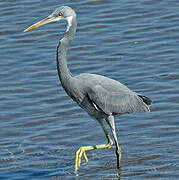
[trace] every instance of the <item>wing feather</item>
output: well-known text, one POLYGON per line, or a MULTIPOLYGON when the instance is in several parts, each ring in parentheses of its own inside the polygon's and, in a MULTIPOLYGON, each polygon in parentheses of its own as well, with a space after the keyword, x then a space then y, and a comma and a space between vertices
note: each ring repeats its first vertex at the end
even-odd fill
POLYGON ((85 93, 87 94, 91 101, 94 105, 95 109, 99 109, 105 113, 108 114, 113 114, 117 115, 118 114, 131 113, 141 111, 150 111, 148 106, 144 102, 142 98, 141 98, 134 92, 129 89, 124 85, 117 81, 100 75, 92 74, 85 73, 77 76, 76 77, 83 85, 85 93))
POLYGON ((141 111, 149 111, 149 109, 147 105, 143 103, 143 101, 133 92, 129 90, 125 91, 120 90, 117 92, 110 92, 106 90, 101 86, 99 85, 95 85, 97 86, 89 87, 88 94, 89 97, 94 104, 101 109, 104 113, 109 114, 118 114, 131 113, 141 111))

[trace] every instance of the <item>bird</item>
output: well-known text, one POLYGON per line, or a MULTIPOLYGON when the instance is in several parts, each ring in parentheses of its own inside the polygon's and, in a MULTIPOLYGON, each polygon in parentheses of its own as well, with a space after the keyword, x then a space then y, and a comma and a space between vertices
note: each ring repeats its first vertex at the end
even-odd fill
POLYGON ((94 119, 100 124, 103 130, 107 140, 107 143, 98 145, 90 145, 81 147, 76 151, 75 164, 75 172, 77 173, 80 167, 82 155, 87 163, 88 163, 86 152, 97 149, 107 149, 111 148, 113 144, 113 139, 115 144, 115 150, 117 163, 117 169, 119 173, 121 165, 121 150, 116 133, 115 122, 115 117, 118 117, 124 114, 139 112, 149 112, 150 110, 149 106, 152 104, 152 100, 146 96, 137 93, 131 90, 120 82, 104 76, 96 74, 84 73, 74 76, 69 69, 67 63, 67 51, 75 35, 77 26, 76 13, 71 7, 67 6, 61 6, 56 9, 48 16, 44 19, 32 25, 23 31, 26 32, 48 23, 60 21, 62 20, 66 22, 66 30, 65 34, 58 44, 56 54, 57 52, 57 59, 56 57, 58 76, 62 86, 68 95, 70 97, 83 109, 94 119), (105 125, 108 125, 111 132, 109 133, 105 125), (111 133, 113 138, 111 138, 111 133))

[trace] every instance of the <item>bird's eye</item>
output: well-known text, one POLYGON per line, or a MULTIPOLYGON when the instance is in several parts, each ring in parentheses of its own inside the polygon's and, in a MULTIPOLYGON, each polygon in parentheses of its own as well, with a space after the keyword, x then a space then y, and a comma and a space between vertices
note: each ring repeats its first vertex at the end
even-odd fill
POLYGON ((60 13, 58 14, 60 17, 63 16, 62 12, 58 12, 60 13))

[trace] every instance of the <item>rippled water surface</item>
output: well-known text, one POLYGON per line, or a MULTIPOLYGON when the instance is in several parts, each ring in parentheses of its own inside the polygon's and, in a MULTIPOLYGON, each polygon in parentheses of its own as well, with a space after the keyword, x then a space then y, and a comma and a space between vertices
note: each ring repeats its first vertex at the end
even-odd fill
POLYGON ((151 113, 139 113, 122 116, 116 119, 116 129, 122 151, 122 179, 178 179, 179 175, 179 67, 179 0, 113 0, 109 1, 95 0, 62 1, 40 0, 8 0, 0 2, 0 97, 0 179, 29 179, 48 179, 52 180, 59 179, 116 179, 116 166, 115 145, 110 149, 87 152, 89 160, 88 166, 83 160, 77 177, 74 172, 74 163, 75 153, 79 146, 101 144, 106 141, 103 132, 97 122, 93 120, 69 98, 61 86, 58 77, 56 67, 56 45, 65 32, 65 23, 53 23, 26 33, 22 31, 30 25, 47 16, 57 7, 65 4, 74 8, 78 15, 78 26, 76 36, 68 52, 69 67, 74 75, 85 72, 101 74, 120 81, 136 92, 142 93, 153 99, 153 104, 151 108, 151 113))

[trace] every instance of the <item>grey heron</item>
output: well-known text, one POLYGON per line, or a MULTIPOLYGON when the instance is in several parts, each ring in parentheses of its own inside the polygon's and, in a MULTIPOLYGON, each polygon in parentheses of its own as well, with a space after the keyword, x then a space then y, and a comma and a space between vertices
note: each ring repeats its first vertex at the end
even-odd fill
POLYGON ((141 111, 146 112, 150 112, 149 106, 152 102, 151 98, 136 93, 132 91, 124 85, 117 81, 100 75, 87 73, 82 73, 74 77, 68 68, 67 63, 67 50, 70 44, 74 37, 76 30, 77 24, 76 19, 76 15, 75 11, 71 8, 67 6, 63 6, 58 8, 51 14, 46 18, 34 24, 28 28, 23 31, 25 32, 38 27, 45 24, 62 20, 66 20, 67 24, 66 32, 64 36, 59 42, 57 49, 57 67, 59 78, 64 89, 69 96, 82 108, 86 111, 89 115, 97 120, 101 126, 104 132, 108 142, 105 144, 80 147, 76 153, 75 166, 75 171, 77 172, 80 166, 82 155, 88 164, 88 159, 86 153, 86 151, 97 149, 109 148, 113 145, 113 141, 108 132, 104 124, 105 120, 110 127, 115 144, 116 149, 117 165, 118 170, 120 169, 121 151, 116 134, 114 116, 119 116, 126 113, 132 113, 141 111))

